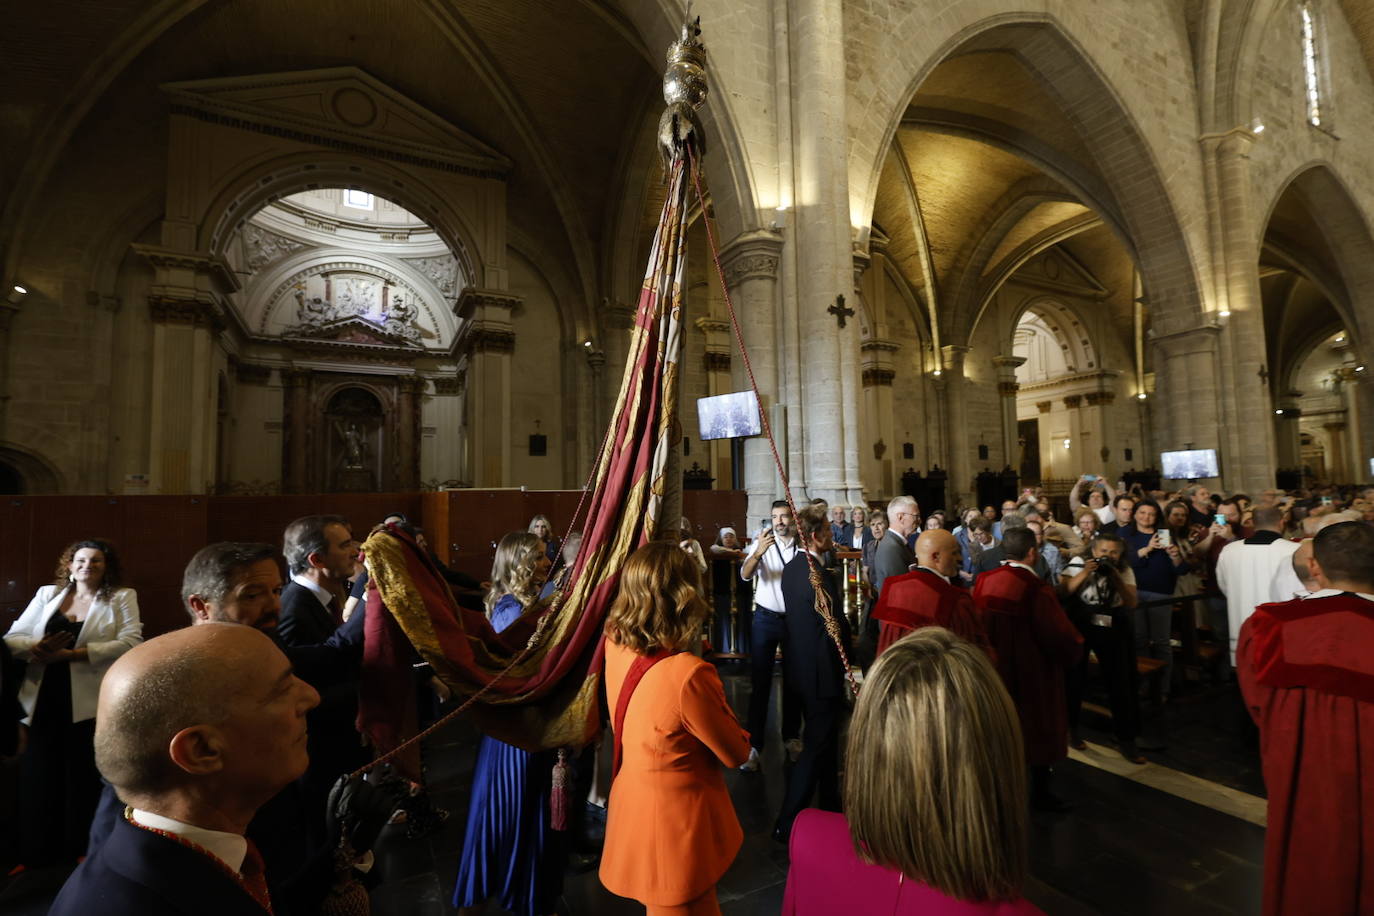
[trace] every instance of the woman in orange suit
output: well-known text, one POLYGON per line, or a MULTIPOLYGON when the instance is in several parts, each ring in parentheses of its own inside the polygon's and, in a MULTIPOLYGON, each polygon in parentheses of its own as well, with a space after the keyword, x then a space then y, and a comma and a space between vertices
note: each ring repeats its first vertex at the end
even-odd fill
POLYGON ((615 761, 600 879, 611 892, 643 902, 649 914, 719 914, 715 886, 740 849, 743 835, 723 778, 722 766, 737 767, 749 756, 749 737, 727 703, 721 681, 713 666, 691 653, 710 608, 700 596, 698 564, 673 542, 652 542, 632 554, 620 577, 619 592, 606 621, 606 686, 615 739, 615 761))

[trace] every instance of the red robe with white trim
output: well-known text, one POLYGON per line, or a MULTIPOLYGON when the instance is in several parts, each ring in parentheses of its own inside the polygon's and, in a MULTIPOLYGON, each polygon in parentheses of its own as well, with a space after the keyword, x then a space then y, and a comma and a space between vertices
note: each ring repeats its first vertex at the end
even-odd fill
POLYGON ((1374 602, 1349 593, 1260 605, 1240 629, 1236 668, 1246 704, 1259 728, 1262 763, 1268 797, 1263 914, 1317 916, 1374 913, 1374 602))
POLYGON ((985 649, 987 640, 968 591, 954 586, 941 576, 923 568, 906 574, 887 578, 871 616, 881 623, 877 652, 881 654, 886 648, 913 630, 928 626, 941 626, 985 649))
POLYGON ((1065 681, 1066 670, 1081 658, 1083 638, 1069 620, 1051 587, 1032 572, 1008 564, 978 575, 972 595, 992 648, 996 667, 1015 704, 1021 724, 1027 762, 1031 765, 1049 766, 1067 757, 1068 732, 1065 681))

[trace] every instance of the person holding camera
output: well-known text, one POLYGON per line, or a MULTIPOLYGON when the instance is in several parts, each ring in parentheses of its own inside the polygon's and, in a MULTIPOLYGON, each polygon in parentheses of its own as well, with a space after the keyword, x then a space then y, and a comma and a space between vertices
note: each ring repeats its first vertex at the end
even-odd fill
POLYGON ((1123 558, 1126 546, 1122 538, 1114 533, 1101 532, 1093 539, 1090 556, 1071 559, 1061 576, 1060 585, 1070 619, 1084 637, 1086 650, 1078 664, 1069 670, 1066 685, 1071 748, 1082 750, 1086 747, 1079 730, 1082 697, 1086 679, 1088 650, 1096 656, 1108 691, 1114 731, 1119 750, 1126 759, 1134 763, 1146 763, 1136 744, 1139 728, 1138 692, 1133 617, 1137 594, 1134 572, 1123 558))

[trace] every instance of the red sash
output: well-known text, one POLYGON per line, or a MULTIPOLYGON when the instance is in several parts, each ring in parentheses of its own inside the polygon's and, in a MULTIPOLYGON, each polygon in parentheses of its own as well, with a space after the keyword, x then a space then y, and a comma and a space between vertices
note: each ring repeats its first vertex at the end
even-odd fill
POLYGON ((644 676, 657 663, 679 653, 681 650, 661 649, 647 656, 637 654, 630 666, 618 697, 613 722, 613 763, 612 780, 618 773, 623 761, 623 727, 629 703, 633 693, 644 676))

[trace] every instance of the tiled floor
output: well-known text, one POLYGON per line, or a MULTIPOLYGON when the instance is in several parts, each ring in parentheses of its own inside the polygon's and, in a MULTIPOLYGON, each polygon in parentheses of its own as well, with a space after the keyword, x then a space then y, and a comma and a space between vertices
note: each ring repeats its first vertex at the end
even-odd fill
MULTIPOLYGON (((1149 753, 1160 789, 1128 777, 1132 768, 1115 766, 1107 733, 1090 729, 1086 736, 1095 745, 1087 758, 1098 766, 1069 760, 1058 769, 1057 791, 1076 805, 1067 815, 1035 814, 1031 831, 1032 878, 1026 896, 1052 916, 1151 916, 1155 914, 1246 914, 1258 912, 1264 828, 1178 796, 1169 785, 1177 770, 1254 794, 1262 793, 1257 761, 1233 686, 1188 690, 1150 723, 1166 750, 1149 753)), ((412 842, 390 827, 379 845, 379 868, 384 880, 372 896, 376 916, 447 916, 462 838, 466 796, 475 749, 475 732, 460 723, 434 738, 426 753, 435 802, 453 812, 450 820, 438 834, 412 842)), ((726 773, 746 839, 738 857, 717 888, 726 916, 779 913, 788 867, 786 850, 768 837, 781 797, 784 761, 774 731, 761 774, 726 773)), ((593 869, 567 877, 562 910, 575 916, 641 914, 643 907, 604 891, 593 869)), ((64 875, 58 872, 31 875, 0 890, 0 913, 39 916, 64 875)), ((737 710, 746 707, 749 689, 748 678, 726 672, 726 691, 737 710)))

